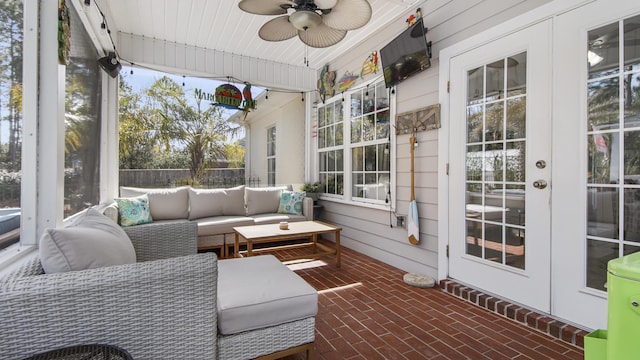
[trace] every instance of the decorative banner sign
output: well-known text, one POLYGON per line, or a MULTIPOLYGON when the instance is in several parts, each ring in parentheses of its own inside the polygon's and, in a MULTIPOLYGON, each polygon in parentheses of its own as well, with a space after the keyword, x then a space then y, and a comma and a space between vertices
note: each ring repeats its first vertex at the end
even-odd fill
POLYGON ((239 109, 239 107, 242 102, 242 94, 238 88, 230 84, 222 84, 215 89, 215 95, 216 105, 226 107, 232 109, 239 109))

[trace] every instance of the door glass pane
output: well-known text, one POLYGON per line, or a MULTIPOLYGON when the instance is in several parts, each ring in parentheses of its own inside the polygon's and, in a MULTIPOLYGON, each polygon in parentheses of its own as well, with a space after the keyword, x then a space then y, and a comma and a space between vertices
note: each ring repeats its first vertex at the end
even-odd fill
POLYGON ((486 105, 486 121, 485 140, 488 141, 501 140, 504 138, 503 134, 504 112, 504 103, 502 101, 486 105))
POLYGON ((640 43, 640 15, 631 18, 615 22, 589 32, 589 51, 587 55, 590 66, 588 85, 588 111, 587 156, 588 162, 586 208, 587 223, 586 236, 587 259, 586 286, 604 291, 608 261, 640 250, 640 66, 640 43), (619 59, 624 59, 624 65, 619 64, 619 59))
POLYGON ((472 143, 481 142, 483 139, 483 106, 469 106, 467 109, 467 143, 472 143))
POLYGON ((511 98, 507 100, 506 135, 506 139, 516 139, 525 138, 526 134, 526 96, 519 96, 521 97, 511 98))
POLYGON ((606 291, 607 263, 611 260, 619 257, 619 247, 618 243, 593 240, 587 240, 587 263, 586 286, 598 290, 606 291))
POLYGON ((483 150, 482 152, 483 146, 481 145, 473 145, 467 146, 466 161, 466 176, 467 180, 474 181, 481 181, 483 177, 482 175, 483 173, 483 150))
POLYGON ((627 69, 633 68, 637 71, 640 64, 640 15, 624 20, 623 24, 624 42, 624 58, 627 69))
POLYGON ((623 240, 630 242, 640 243, 640 188, 625 188, 623 196, 624 196, 624 233, 623 240))
POLYGON ((619 120, 619 77, 611 78, 594 81, 589 82, 588 89, 588 101, 590 110, 588 116, 588 124, 590 130, 611 129, 618 128, 619 120))
POLYGON ((495 100, 503 98, 505 93, 504 90, 504 66, 505 62, 503 58, 486 66, 486 97, 490 100, 495 100))
POLYGON ((605 187, 589 187, 587 194, 587 235, 590 236, 611 239, 618 239, 618 203, 619 193, 617 188, 605 187))
POLYGON ((484 97, 484 67, 480 67, 475 69, 468 71, 467 76, 467 101, 468 105, 473 105, 481 102, 484 97))
POLYGON ((589 184, 614 184, 618 183, 619 177, 619 169, 616 161, 619 151, 619 138, 618 133, 606 132, 602 132, 598 131, 588 135, 588 170, 587 175, 589 184))
MULTIPOLYGON (((511 142, 507 143, 506 160, 506 167, 505 171, 506 181, 511 182, 518 182, 523 183, 526 181, 525 177, 526 155, 526 141, 519 141, 515 142, 511 142)), ((524 194, 520 195, 524 197, 524 194)))
POLYGON ((588 54, 587 59, 589 66, 589 78, 591 79, 610 75, 618 73, 619 69, 619 26, 617 22, 588 32, 588 54))
POLYGON ((526 53, 521 53, 507 58, 507 96, 510 97, 526 94, 526 70, 527 60, 526 53))
POLYGON ((466 194, 466 243, 465 250, 467 255, 514 268, 525 269, 525 203, 526 99, 526 52, 500 59, 481 67, 467 72, 468 95, 467 99, 466 194), (486 84, 485 94, 478 95, 484 89, 477 90, 480 84, 486 84), (513 67, 519 67, 517 74, 513 67), (505 82, 505 71, 508 78, 505 82))

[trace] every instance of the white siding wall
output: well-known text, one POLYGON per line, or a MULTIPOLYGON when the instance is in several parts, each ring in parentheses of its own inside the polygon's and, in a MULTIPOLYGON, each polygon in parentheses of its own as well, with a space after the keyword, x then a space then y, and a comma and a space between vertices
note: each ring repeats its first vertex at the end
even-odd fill
MULTIPOLYGON (((418 146, 415 150, 415 174, 416 196, 420 221, 420 244, 416 246, 410 245, 407 239, 407 230, 395 228, 396 220, 392 217, 390 228, 389 211, 323 200, 322 218, 343 227, 342 240, 343 245, 383 261, 406 271, 422 273, 438 278, 438 173, 446 170, 438 168, 438 152, 439 130, 432 130, 417 133, 418 146)), ((425 24, 428 28, 427 39, 433 43, 432 67, 404 81, 396 87, 396 114, 438 103, 439 62, 438 54, 441 49, 446 47, 548 2, 548 0, 512 1, 484 0, 463 1, 434 0, 422 5, 422 11, 425 24)), ((338 79, 347 71, 359 73, 362 63, 371 51, 378 51, 406 28, 404 22, 398 21, 370 38, 355 48, 330 62, 330 70, 336 70, 338 79)), ((397 167, 396 190, 396 211, 398 215, 406 215, 410 197, 410 174, 409 135, 398 135, 394 151, 397 167)), ((416 9, 410 9, 407 18, 416 9)), ((371 79, 371 74, 364 81, 371 79)))
POLYGON ((304 139, 305 123, 305 109, 300 94, 280 93, 270 91, 268 100, 260 100, 257 110, 249 113, 247 119, 249 126, 250 136, 248 136, 250 143, 248 147, 251 151, 247 156, 246 177, 259 177, 261 185, 267 185, 266 151, 267 129, 276 126, 276 184, 300 184, 304 183, 305 155, 304 139))

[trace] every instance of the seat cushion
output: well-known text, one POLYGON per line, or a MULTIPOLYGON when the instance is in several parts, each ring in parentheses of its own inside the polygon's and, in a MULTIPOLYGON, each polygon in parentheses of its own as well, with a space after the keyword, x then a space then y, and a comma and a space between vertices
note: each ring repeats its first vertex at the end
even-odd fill
POLYGON ((315 316, 318 309, 318 298, 317 291, 304 280, 271 255, 222 260, 218 260, 218 286, 217 297, 218 327, 221 335, 228 335, 271 326, 315 316))
POLYGON ((202 218, 194 220, 198 225, 198 236, 233 233, 233 227, 242 226, 254 225, 254 221, 252 218, 243 216, 216 216, 214 217, 202 218))

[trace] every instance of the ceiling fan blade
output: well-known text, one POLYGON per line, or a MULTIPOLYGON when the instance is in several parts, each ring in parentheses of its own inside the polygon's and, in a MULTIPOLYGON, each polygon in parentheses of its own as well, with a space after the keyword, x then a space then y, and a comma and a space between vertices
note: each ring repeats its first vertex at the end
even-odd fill
POLYGON ((306 30, 299 30, 298 34, 302 42, 309 46, 317 48, 322 48, 331 46, 341 41, 346 35, 348 31, 335 29, 327 26, 324 23, 317 26, 306 30))
POLYGON ((371 6, 367 0, 338 0, 337 4, 334 6, 328 14, 323 15, 323 20, 326 25, 332 28, 340 30, 353 30, 361 27, 368 23, 372 14, 371 6))
POLYGON ((318 9, 331 9, 337 4, 338 0, 314 0, 314 2, 318 9))
POLYGON ((298 31, 288 20, 288 15, 284 15, 273 19, 265 23, 260 29, 258 34, 261 39, 268 41, 281 41, 289 39, 294 37, 298 35, 298 31))
POLYGON ((241 0, 238 4, 239 8, 244 11, 249 13, 261 15, 279 15, 286 14, 287 12, 286 8, 281 7, 281 5, 286 4, 291 5, 295 5, 295 2, 290 0, 241 0))

